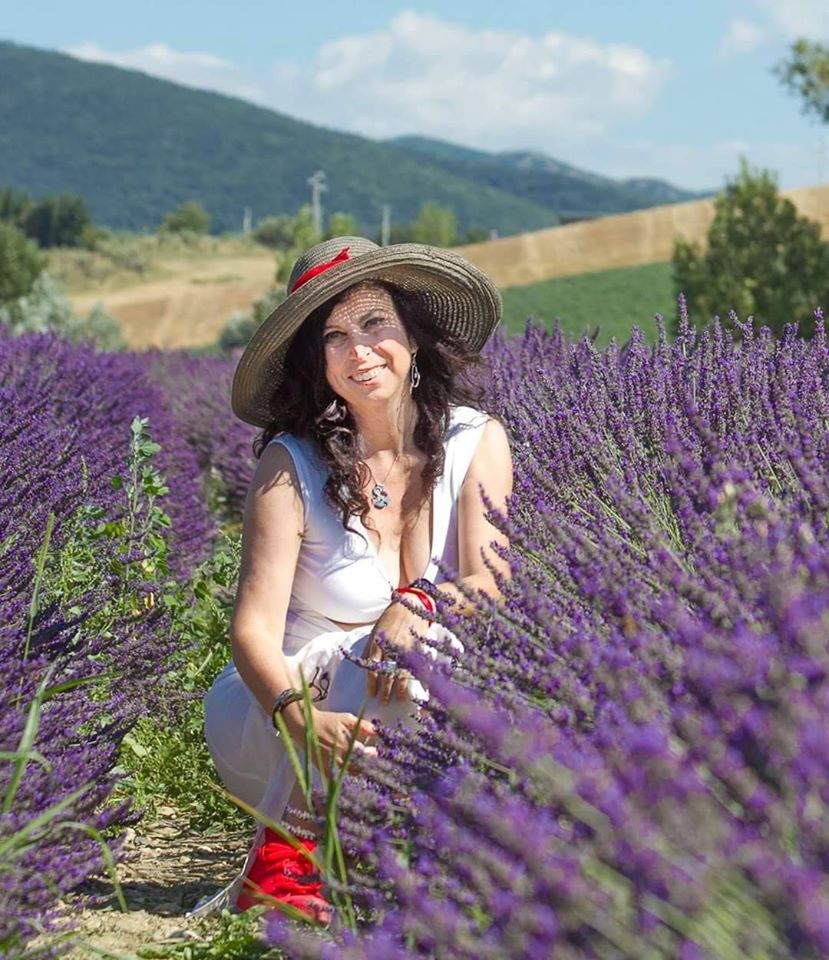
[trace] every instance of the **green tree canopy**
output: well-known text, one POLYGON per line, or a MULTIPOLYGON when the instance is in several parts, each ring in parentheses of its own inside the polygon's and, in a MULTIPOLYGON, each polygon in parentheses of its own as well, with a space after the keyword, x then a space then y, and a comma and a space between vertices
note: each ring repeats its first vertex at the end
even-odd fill
POLYGON ((22 229, 25 234, 36 241, 41 248, 60 247, 75 247, 83 245, 87 232, 92 228, 91 220, 85 201, 80 195, 72 193, 46 196, 36 203, 26 194, 8 188, 0 192, 0 220, 14 223, 22 229))
POLYGON ((279 250, 288 250, 294 245, 295 217, 284 214, 283 215, 269 216, 264 218, 258 223, 253 232, 254 240, 264 246, 279 250))
POLYGON ((0 222, 0 306, 5 306, 30 293, 36 279, 44 269, 45 259, 33 242, 26 237, 17 227, 10 223, 0 222))
POLYGON ((411 225, 412 242, 428 244, 441 247, 450 247, 457 243, 457 220, 453 211, 433 202, 426 202, 421 206, 418 217, 411 225))
POLYGON ((819 43, 798 39, 792 44, 788 57, 777 64, 774 72, 788 90, 801 98, 804 113, 816 115, 821 122, 829 124, 829 48, 819 43))
POLYGON ((175 233, 189 232, 199 234, 207 234, 210 224, 210 216, 201 204, 196 201, 191 200, 184 202, 175 210, 167 214, 161 228, 164 232, 175 233))
POLYGON ((755 172, 743 160, 740 173, 714 201, 715 215, 709 231, 707 248, 703 253, 696 244, 679 239, 675 245, 673 261, 675 289, 686 296, 691 313, 704 323, 715 315, 725 316, 732 309, 743 319, 751 315, 777 333, 781 332, 786 323, 799 322, 801 334, 810 335, 813 330, 812 313, 817 306, 829 307, 829 246, 821 241, 820 225, 798 215, 795 205, 779 195, 774 175, 766 170, 755 172))
POLYGON ((359 232, 356 220, 352 215, 342 212, 335 212, 330 215, 328 223, 328 228, 325 234, 325 239, 341 236, 354 236, 359 235, 359 232))
POLYGON ((17 190, 11 187, 5 187, 0 190, 0 221, 14 223, 17 227, 21 225, 29 211, 35 205, 28 192, 17 190))
POLYGON ((284 283, 288 280, 292 269, 295 262, 302 253, 319 242, 321 238, 314 225, 311 207, 307 205, 300 208, 296 215, 292 220, 291 228, 292 232, 292 241, 290 246, 280 250, 278 255, 277 276, 277 282, 284 283))

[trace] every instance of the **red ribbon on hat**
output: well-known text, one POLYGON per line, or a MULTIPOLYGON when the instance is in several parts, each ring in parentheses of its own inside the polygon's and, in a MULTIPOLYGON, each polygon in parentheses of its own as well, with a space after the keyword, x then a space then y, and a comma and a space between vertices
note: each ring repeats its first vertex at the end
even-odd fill
POLYGON ((296 281, 289 292, 292 294, 311 279, 336 265, 349 259, 349 247, 345 246, 332 260, 317 265, 304 272, 296 281))

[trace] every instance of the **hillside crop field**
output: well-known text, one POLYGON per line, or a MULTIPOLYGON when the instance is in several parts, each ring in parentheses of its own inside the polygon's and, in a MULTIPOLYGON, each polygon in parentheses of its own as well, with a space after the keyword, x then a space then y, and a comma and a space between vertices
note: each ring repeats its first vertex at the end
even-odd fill
POLYGON ((510 333, 521 332, 529 316, 549 329, 557 319, 563 332, 574 339, 598 329, 597 345, 604 346, 614 337, 621 344, 628 339, 634 326, 638 326, 648 342, 655 339, 657 330, 654 315, 660 312, 667 321, 676 314, 671 265, 666 263, 598 271, 576 276, 557 278, 525 286, 509 288, 503 291, 504 323, 510 333))
POLYGON ((264 925, 253 915, 186 918, 199 896, 217 891, 239 866, 252 825, 210 784, 217 779, 203 740, 202 694, 230 657, 228 630, 240 561, 239 522, 252 471, 251 430, 227 409, 233 360, 169 351, 107 353, 45 333, 14 336, 0 327, 0 674, 0 955, 10 960, 72 952, 73 958, 100 956, 102 950, 182 960, 246 960, 266 950, 297 960, 478 960, 482 957, 818 960, 829 953, 827 808, 829 804, 829 431, 829 346, 821 320, 811 341, 741 326, 738 335, 715 324, 696 332, 681 315, 677 339, 600 349, 533 326, 517 337, 496 336, 486 350, 493 371, 484 406, 506 426, 516 484, 507 515, 492 517, 509 539, 511 577, 500 581, 501 601, 479 596, 472 616, 439 603, 437 618, 462 642, 449 659, 403 654, 403 662, 431 692, 413 730, 380 730, 377 757, 337 775, 321 803, 325 825, 315 863, 337 912, 337 927, 322 933, 273 914, 264 925))
MULTIPOLYGON (((84 316, 98 302, 119 321, 127 343, 134 349, 204 347, 215 343, 234 311, 246 312, 275 285, 275 260, 272 252, 235 238, 205 238, 200 249, 198 242, 187 247, 166 240, 162 245, 141 237, 122 243, 119 254, 113 258, 85 251, 50 251, 49 271, 66 284, 74 310, 84 316)), ((575 337, 599 328, 598 344, 604 345, 613 337, 624 343, 634 325, 639 325, 648 341, 656 335, 655 312, 671 318, 676 311, 669 264, 653 264, 592 272, 503 290, 505 328, 510 334, 522 331, 530 315, 549 328, 557 317, 566 333, 575 337)))

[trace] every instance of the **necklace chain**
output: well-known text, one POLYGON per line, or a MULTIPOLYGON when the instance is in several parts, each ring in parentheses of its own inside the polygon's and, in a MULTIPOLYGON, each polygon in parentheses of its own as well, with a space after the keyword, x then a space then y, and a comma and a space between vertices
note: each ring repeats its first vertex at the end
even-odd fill
POLYGON ((367 461, 363 461, 368 468, 373 484, 371 492, 371 500, 374 507, 378 509, 383 509, 388 506, 391 500, 390 496, 384 485, 396 463, 400 456, 400 452, 397 452, 385 476, 382 481, 378 482, 375 477, 371 468, 367 461))

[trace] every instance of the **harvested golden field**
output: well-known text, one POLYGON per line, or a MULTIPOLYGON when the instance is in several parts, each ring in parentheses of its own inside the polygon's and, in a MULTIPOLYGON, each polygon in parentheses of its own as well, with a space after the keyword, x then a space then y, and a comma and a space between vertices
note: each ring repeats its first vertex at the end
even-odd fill
MULTIPOLYGON (((705 200, 665 206, 561 226, 458 248, 459 252, 481 268, 502 288, 521 286, 548 279, 613 268, 665 262, 671 260, 675 238, 679 236, 703 243, 713 216, 713 201, 705 200)), ((782 191, 797 207, 800 213, 821 223, 825 236, 829 236, 829 185, 782 191)))
MULTIPOLYGON (((152 275, 145 280, 135 279, 113 287, 114 280, 69 294, 75 310, 85 315, 97 301, 121 322, 128 344, 136 349, 202 346, 215 342, 233 312, 246 310, 274 286, 275 262, 273 254, 255 246, 248 251, 233 249, 224 257, 212 250, 203 256, 158 255, 152 275)), ((713 214, 713 201, 707 200, 660 207, 582 222, 456 248, 461 253, 488 273, 502 290, 550 279, 609 269, 670 261, 676 236, 704 243, 713 214)), ((821 223, 825 236, 829 236, 829 185, 784 191, 803 214, 821 223)))
POLYGON ((98 301, 120 322, 129 346, 136 349, 199 346, 215 342, 233 312, 249 310, 254 301, 262 297, 274 286, 275 262, 272 254, 264 250, 247 255, 222 258, 189 259, 163 261, 164 278, 133 282, 114 290, 77 292, 69 296, 74 309, 85 316, 98 301))

